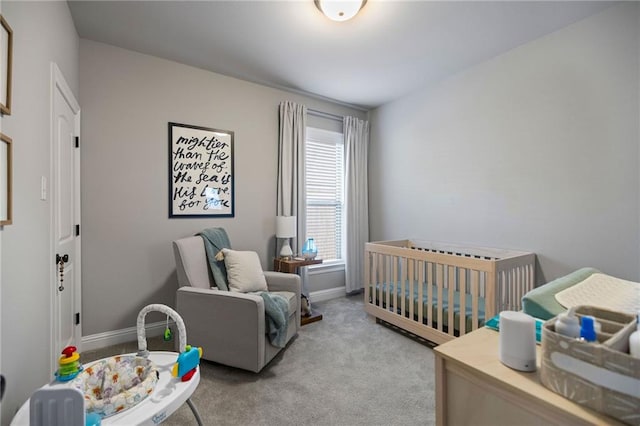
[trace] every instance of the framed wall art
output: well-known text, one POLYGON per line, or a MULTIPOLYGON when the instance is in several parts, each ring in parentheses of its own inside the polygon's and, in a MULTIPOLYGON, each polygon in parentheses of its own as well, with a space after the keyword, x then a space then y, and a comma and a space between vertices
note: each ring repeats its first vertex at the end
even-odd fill
POLYGON ((11 113, 12 71, 13 45, 13 31, 3 16, 0 14, 0 110, 1 114, 10 115, 11 113))
POLYGON ((233 149, 234 135, 232 131, 168 122, 169 142, 169 218, 230 217, 234 217, 234 153, 233 149))
POLYGON ((8 225, 12 223, 12 139, 0 132, 0 226, 8 225))

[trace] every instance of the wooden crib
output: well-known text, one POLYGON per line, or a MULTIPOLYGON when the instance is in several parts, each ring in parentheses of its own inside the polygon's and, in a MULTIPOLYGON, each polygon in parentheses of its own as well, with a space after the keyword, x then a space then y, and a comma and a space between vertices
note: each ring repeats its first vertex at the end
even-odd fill
POLYGON ((485 322, 503 310, 521 310, 521 297, 535 286, 535 253, 488 248, 471 247, 417 240, 398 240, 365 243, 365 311, 375 317, 435 343, 440 344, 483 326, 485 322), (449 301, 454 301, 452 310, 449 301))

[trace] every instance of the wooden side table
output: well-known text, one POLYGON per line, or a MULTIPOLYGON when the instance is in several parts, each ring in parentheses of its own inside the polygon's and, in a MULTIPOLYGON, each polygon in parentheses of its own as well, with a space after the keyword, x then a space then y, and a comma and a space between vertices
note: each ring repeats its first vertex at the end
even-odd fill
MULTIPOLYGON (((274 258, 274 271, 286 273, 298 273, 298 268, 311 265, 322 264, 322 259, 295 259, 297 258, 286 259, 274 258)), ((321 313, 314 309, 310 316, 301 316, 301 325, 303 326, 307 324, 322 320, 323 317, 321 313)))
POLYGON ((304 259, 297 259, 293 258, 289 259, 283 259, 275 258, 274 261, 274 271, 278 272, 289 273, 297 273, 297 269, 300 267, 318 264, 322 264, 322 259, 314 259, 310 260, 304 259))

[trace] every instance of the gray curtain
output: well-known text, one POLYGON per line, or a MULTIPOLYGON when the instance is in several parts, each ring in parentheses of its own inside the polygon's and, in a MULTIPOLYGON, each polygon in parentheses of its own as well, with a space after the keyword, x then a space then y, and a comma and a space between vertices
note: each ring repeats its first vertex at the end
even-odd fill
POLYGON ((369 122, 352 117, 346 116, 344 120, 344 131, 346 159, 345 184, 346 248, 346 263, 345 270, 346 292, 351 293, 364 287, 364 244, 369 241, 368 196, 367 162, 369 138, 369 122))
MULTIPOLYGON (((304 164, 305 154, 306 126, 306 106, 287 101, 281 103, 279 109, 279 135, 278 158, 277 193, 277 207, 276 216, 297 216, 297 237, 292 240, 291 247, 295 255, 299 255, 305 240, 306 220, 305 166, 304 164)), ((307 288, 308 274, 306 268, 300 268, 300 275, 302 279, 302 292, 305 296, 309 296, 307 288)))

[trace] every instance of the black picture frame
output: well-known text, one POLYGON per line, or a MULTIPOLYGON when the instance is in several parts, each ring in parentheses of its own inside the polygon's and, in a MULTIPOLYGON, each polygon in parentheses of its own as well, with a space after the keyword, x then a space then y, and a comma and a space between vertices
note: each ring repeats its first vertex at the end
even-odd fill
POLYGON ((234 188, 234 131, 170 122, 168 122, 168 137, 169 189, 168 193, 169 209, 169 218, 188 218, 235 217, 234 188))

